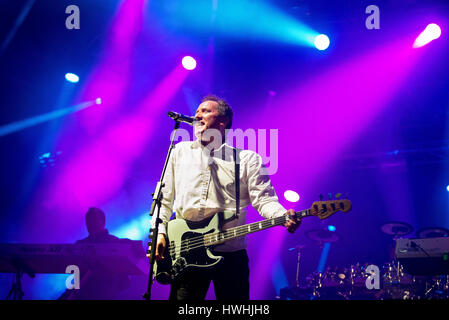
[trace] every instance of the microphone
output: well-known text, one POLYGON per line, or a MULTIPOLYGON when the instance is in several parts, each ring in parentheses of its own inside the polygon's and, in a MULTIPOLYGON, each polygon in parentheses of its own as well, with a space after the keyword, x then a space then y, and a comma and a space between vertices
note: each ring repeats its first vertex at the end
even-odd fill
POLYGON ((193 125, 196 120, 194 117, 187 116, 185 115, 170 111, 168 114, 169 117, 176 121, 188 123, 188 124, 193 125))

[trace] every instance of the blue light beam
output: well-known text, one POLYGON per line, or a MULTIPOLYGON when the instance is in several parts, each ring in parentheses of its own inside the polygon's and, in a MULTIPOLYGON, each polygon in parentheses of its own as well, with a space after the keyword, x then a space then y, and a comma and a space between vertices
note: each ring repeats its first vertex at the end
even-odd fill
MULTIPOLYGON (((176 21, 177 25, 181 24, 183 29, 190 28, 197 32, 210 33, 211 29, 215 33, 232 37, 246 38, 249 36, 260 39, 281 42, 296 45, 315 47, 314 40, 320 33, 289 15, 271 4, 263 1, 239 0, 233 0, 219 1, 214 8, 213 1, 207 0, 197 0, 194 5, 189 1, 180 1, 175 8, 171 7, 165 7, 162 9, 170 12, 170 20, 165 20, 168 23, 176 21)), ((160 4, 167 6, 169 4, 160 4)))
POLYGON ((323 272, 325 268, 326 262, 329 254, 331 243, 327 242, 326 242, 323 247, 319 262, 317 269, 318 272, 323 272))
POLYGON ((94 101, 89 101, 78 104, 77 105, 54 111, 45 114, 14 122, 0 127, 0 137, 34 126, 38 124, 46 122, 84 109, 92 106, 97 104, 95 99, 94 101))
POLYGON ((285 270, 282 264, 279 260, 277 260, 274 266, 272 273, 272 280, 274 288, 276 293, 279 293, 281 289, 288 286, 288 282, 285 270))

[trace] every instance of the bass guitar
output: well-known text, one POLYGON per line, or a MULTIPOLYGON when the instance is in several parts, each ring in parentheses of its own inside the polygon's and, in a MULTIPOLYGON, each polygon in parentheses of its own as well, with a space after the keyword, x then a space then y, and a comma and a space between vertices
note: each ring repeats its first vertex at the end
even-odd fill
POLYGON ((180 277, 186 270, 202 270, 214 267, 223 260, 223 257, 213 254, 210 249, 215 246, 229 240, 276 226, 283 225, 290 219, 300 220, 306 217, 315 216, 321 219, 325 219, 337 212, 347 212, 351 210, 352 206, 350 200, 338 200, 318 201, 313 203, 311 208, 297 212, 293 215, 285 215, 223 230, 220 228, 224 223, 232 218, 232 213, 218 213, 208 219, 197 222, 180 219, 175 219, 168 222, 167 227, 167 246, 164 255, 164 259, 158 260, 155 266, 154 276, 159 283, 164 284, 169 284, 180 277))

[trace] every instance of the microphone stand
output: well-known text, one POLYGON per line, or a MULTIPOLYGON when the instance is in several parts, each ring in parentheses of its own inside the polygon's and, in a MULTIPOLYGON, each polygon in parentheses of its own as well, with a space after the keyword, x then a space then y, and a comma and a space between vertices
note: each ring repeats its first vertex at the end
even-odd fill
POLYGON ((171 139, 170 145, 165 161, 161 177, 156 186, 155 192, 152 194, 153 198, 152 205, 150 211, 150 216, 153 217, 156 208, 157 206, 155 225, 154 229, 150 229, 150 234, 149 238, 151 239, 150 260, 150 268, 148 284, 147 292, 142 297, 146 300, 151 300, 151 291, 152 285, 154 281, 153 272, 154 268, 156 247, 158 237, 158 233, 159 225, 162 221, 160 218, 160 212, 161 202, 163 197, 162 193, 162 189, 164 186, 163 181, 168 163, 171 153, 174 147, 174 141, 176 133, 179 128, 180 124, 180 120, 175 120, 175 124, 173 132, 171 139))
POLYGON ((301 248, 297 248, 297 266, 295 282, 296 288, 298 288, 300 287, 299 278, 299 268, 300 266, 301 248))

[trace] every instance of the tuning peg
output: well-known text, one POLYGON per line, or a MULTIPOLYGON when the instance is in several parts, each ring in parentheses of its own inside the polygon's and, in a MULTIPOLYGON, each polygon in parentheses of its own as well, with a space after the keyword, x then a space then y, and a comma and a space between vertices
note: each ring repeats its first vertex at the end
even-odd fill
POLYGON ((331 200, 332 198, 332 194, 330 193, 328 193, 328 199, 331 200))
POLYGON ((341 197, 341 193, 337 193, 335 196, 337 200, 341 197))
POLYGON ((319 197, 320 201, 323 201, 323 197, 324 198, 322 194, 320 194, 319 197))

